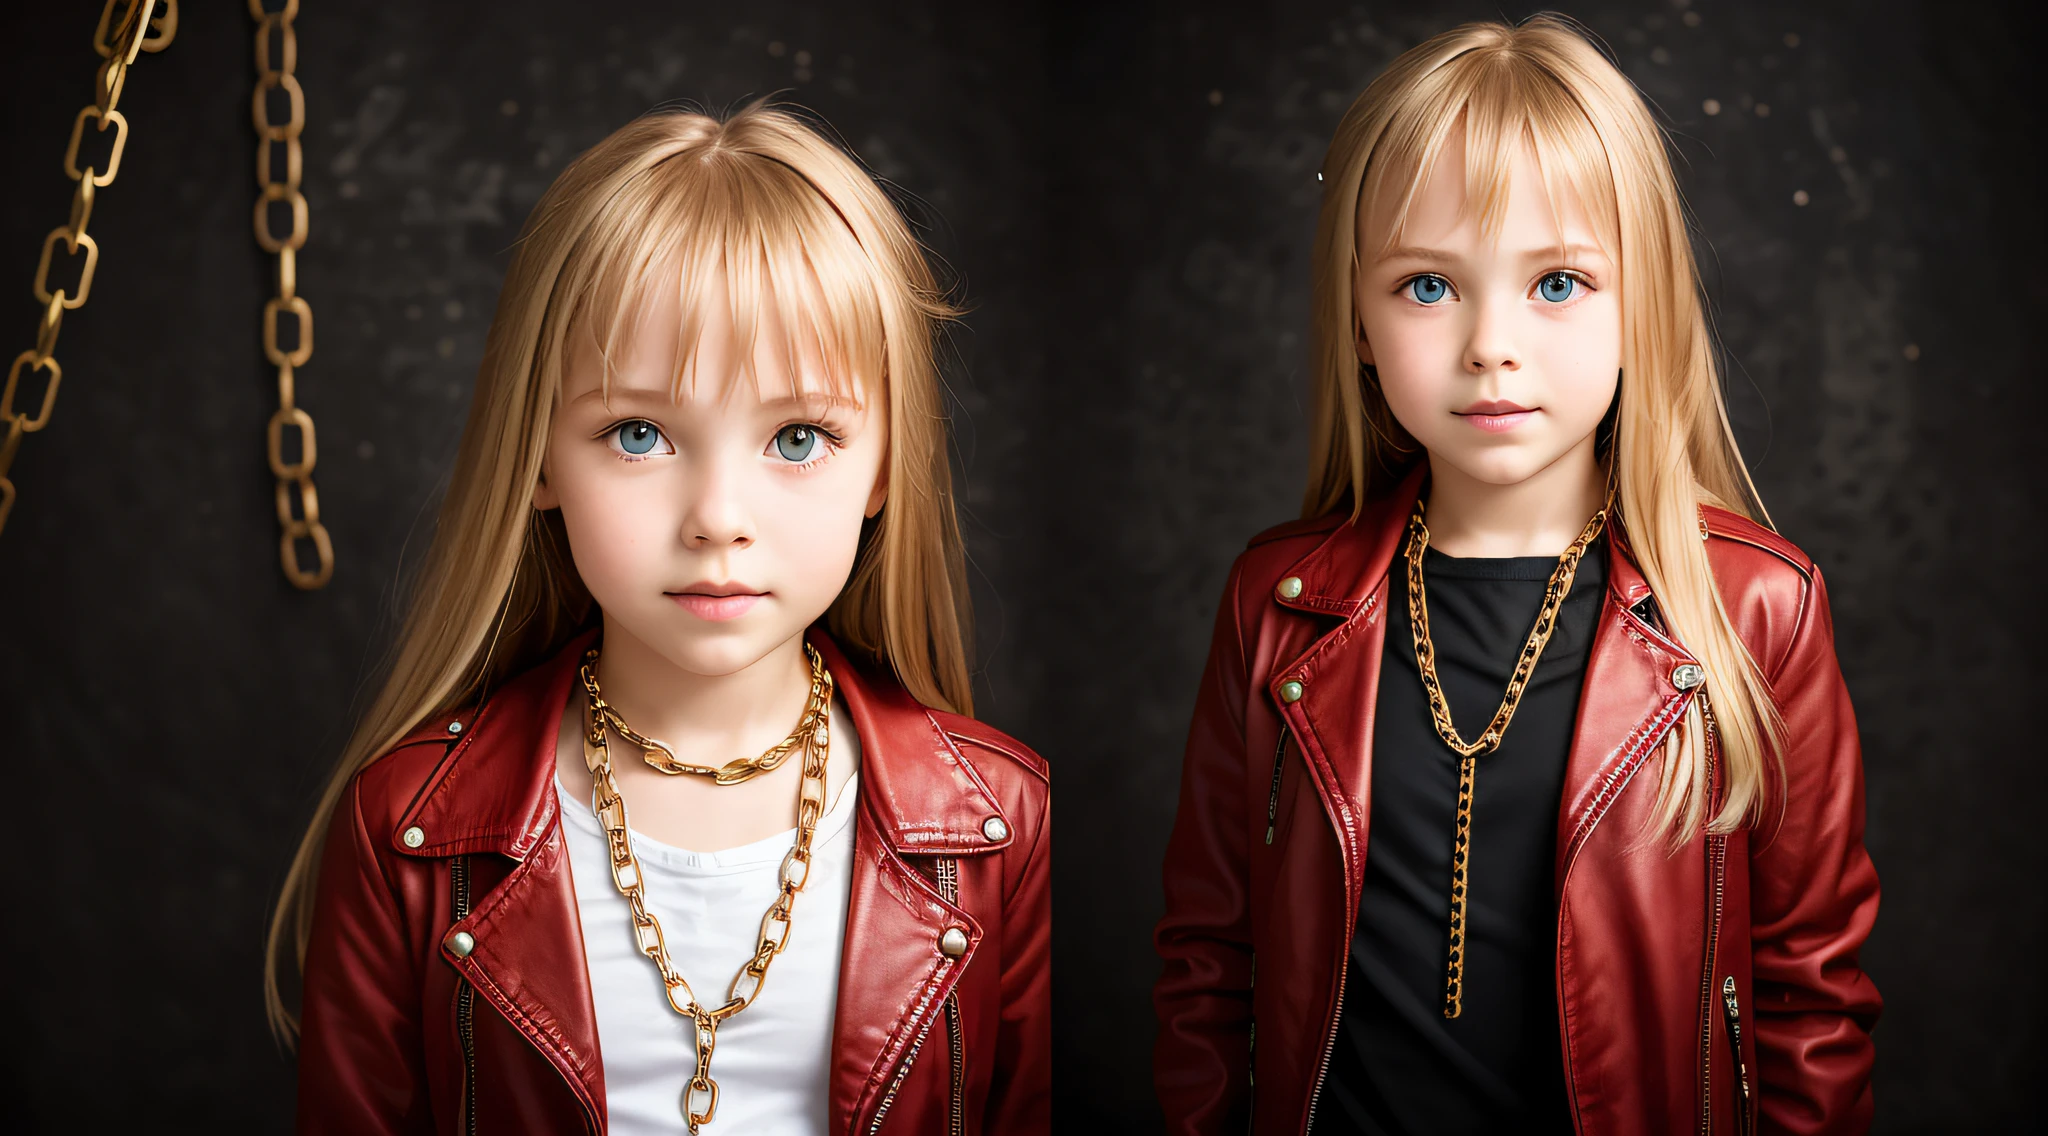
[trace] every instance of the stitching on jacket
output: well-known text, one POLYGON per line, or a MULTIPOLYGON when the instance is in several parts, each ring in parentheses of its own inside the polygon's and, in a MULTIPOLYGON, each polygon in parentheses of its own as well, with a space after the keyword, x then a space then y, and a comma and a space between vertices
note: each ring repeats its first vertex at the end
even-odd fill
POLYGON ((563 1040, 559 1030, 551 1027, 543 1028, 512 1000, 508 994, 474 963, 469 963, 461 972, 476 988, 489 991, 493 1006, 531 1042, 562 1074, 579 1101, 588 1109, 595 1107, 581 1076, 583 1061, 563 1040), (566 1058, 573 1063, 565 1068, 560 1058, 566 1058))
POLYGON ((1644 724, 1638 724, 1617 750, 1621 756, 1610 765, 1600 787, 1574 831, 1567 850, 1567 875, 1578 850, 1615 799, 1628 785, 1648 754, 1681 714, 1694 696, 1690 691, 1671 696, 1662 709, 1644 724))
POLYGON ((1049 785, 1049 765, 1043 757, 1018 742, 1015 748, 1001 744, 994 740, 940 726, 949 741, 965 757, 963 746, 973 746, 1010 760, 1021 766, 1028 772, 1049 785))
POLYGON ((1799 550, 1775 530, 1716 506, 1707 506, 1705 510, 1710 534, 1715 537, 1756 548, 1781 560, 1804 576, 1809 575, 1812 564, 1810 558, 1803 564, 1791 554, 1759 537, 1737 531, 1735 524, 1749 524, 1804 556, 1803 550, 1799 550))
MULTIPOLYGON (((900 1028, 892 1032, 890 1039, 872 1065, 866 1079, 867 1089, 856 1102, 851 1116, 856 1119, 866 1104, 881 1087, 879 1075, 885 1069, 893 1065, 911 1045, 922 1039, 932 1024, 926 1020, 914 1034, 906 1034, 900 1028)), ((908 1020, 915 1021, 925 1016, 948 974, 957 964, 956 960, 939 956, 933 969, 920 985, 920 992, 914 1003, 906 1002, 899 1011, 899 1027, 905 1020, 903 1009, 909 1009, 908 1020)), ((926 885, 923 877, 898 862, 885 845, 879 861, 879 869, 896 876, 901 882, 913 882, 920 890, 926 885)))

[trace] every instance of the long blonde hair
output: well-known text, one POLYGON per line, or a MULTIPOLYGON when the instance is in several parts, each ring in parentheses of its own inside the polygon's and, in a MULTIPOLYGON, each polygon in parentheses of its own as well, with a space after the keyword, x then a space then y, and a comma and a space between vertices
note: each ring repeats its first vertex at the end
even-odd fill
POLYGON ((956 313, 941 294, 924 251, 892 201, 857 162, 791 113, 757 102, 724 119, 688 112, 652 113, 624 126, 571 163, 538 202, 521 232, 493 318, 448 493, 385 679, 342 754, 292 862, 269 933, 265 966, 266 1002, 274 1029, 289 1039, 297 1027, 279 992, 278 963, 286 941, 303 967, 318 867, 329 821, 351 778, 421 722, 463 705, 552 654, 592 619, 592 601, 573 568, 559 513, 531 507, 572 328, 598 338, 609 368, 642 305, 662 281, 681 281, 683 372, 704 325, 703 289, 724 281, 738 345, 780 322, 785 358, 815 348, 837 380, 887 404, 886 504, 864 528, 853 574, 826 617, 839 643, 890 668, 912 696, 933 707, 971 714, 964 559, 952 493, 945 411, 936 361, 938 331, 956 313))
POLYGON ((1620 269, 1623 371, 1608 462, 1626 542, 1654 595, 1671 634, 1702 662, 1710 678, 1667 743, 1652 825, 1674 850, 1701 829, 1724 834, 1755 821, 1783 771, 1777 755, 1783 726, 1764 676, 1736 631, 1717 588, 1702 537, 1700 505, 1709 502, 1769 524, 1731 432, 1667 141, 1640 94, 1576 24, 1549 13, 1517 24, 1468 23, 1405 52, 1359 96, 1342 119, 1325 159, 1313 283, 1314 399, 1305 516, 1360 510, 1368 496, 1404 471, 1421 448, 1400 426, 1355 354, 1354 282, 1359 265, 1357 219, 1361 200, 1389 209, 1395 243, 1423 180, 1455 128, 1465 131, 1467 192, 1490 228, 1505 210, 1509 170, 1519 147, 1532 145, 1553 202, 1569 191, 1581 202, 1620 269), (1720 801, 1714 803, 1703 703, 1710 699, 1723 757, 1720 801))

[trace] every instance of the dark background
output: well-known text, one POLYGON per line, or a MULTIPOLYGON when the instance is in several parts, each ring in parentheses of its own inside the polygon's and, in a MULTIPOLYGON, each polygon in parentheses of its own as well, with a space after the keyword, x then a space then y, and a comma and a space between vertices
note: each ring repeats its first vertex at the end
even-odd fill
MULTIPOLYGON (((637 112, 680 98, 720 105, 779 90, 816 109, 915 204, 973 311, 953 341, 953 378, 980 636, 982 715, 1047 753, 1060 774, 1056 936, 1060 1132, 1154 1128, 1147 1064, 1158 858, 1174 809, 1179 750, 1220 582, 1247 535, 1296 512, 1303 471, 1306 292, 1319 156, 1344 105, 1399 51, 1462 19, 1534 10, 1476 3, 1012 6, 753 2, 707 17, 705 5, 308 1, 298 23, 313 237, 299 264, 319 334, 298 398, 319 424, 321 504, 340 562, 326 591, 302 595, 280 578, 262 433, 276 395, 256 337, 271 262, 253 246, 252 21, 233 0, 186 0, 176 43, 139 61, 122 103, 133 137, 91 223, 103 253, 89 306, 69 316, 58 353, 67 377, 50 429, 28 438, 12 472, 21 496, 0 545, 0 752, 17 788, 4 989, 7 1109, 26 1129, 284 1131, 292 1073, 262 1024, 259 943, 284 865, 390 635, 399 569, 422 553, 458 436, 486 324, 517 224, 565 160, 637 112)), ((1746 453, 1780 528, 1828 571, 1842 660, 1864 729, 1871 850, 1885 884, 1885 906, 1864 960, 1889 1003, 1877 1037, 1881 1132, 2014 1130, 2038 1118, 2044 1051, 2042 775, 2031 725, 2042 633, 2039 416, 2044 240, 2039 16, 1941 3, 1640 3, 1575 5, 1674 127, 1746 453)), ((43 233, 65 219, 71 185, 57 170, 72 116, 91 96, 93 2, 8 6, 0 266, 12 265, 15 351, 34 342, 28 284, 43 233)))

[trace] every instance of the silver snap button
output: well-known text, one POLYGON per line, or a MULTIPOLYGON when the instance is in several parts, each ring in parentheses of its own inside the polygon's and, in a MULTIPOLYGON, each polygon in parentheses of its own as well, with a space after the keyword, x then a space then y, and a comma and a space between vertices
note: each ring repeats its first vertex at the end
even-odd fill
POLYGON ((940 950, 947 956, 957 958, 964 954, 968 945, 967 934, 960 927, 950 927, 942 935, 939 942, 940 950))
POLYGON ((1305 588, 1303 582, 1299 577, 1289 576, 1280 581, 1277 591, 1280 597, 1291 600, 1299 597, 1305 588))
POLYGON ((1305 688, 1301 681, 1291 680, 1280 684, 1279 695, 1283 702, 1291 704, 1298 701, 1303 695, 1305 688))
POLYGON ((983 823, 982 830, 986 838, 992 842, 1000 842, 1007 838, 1009 831, 1005 822, 1000 817, 990 817, 983 823))
POLYGON ((418 826, 410 826, 402 832, 402 842, 409 848, 418 848, 424 843, 425 835, 423 829, 418 826))
POLYGON ((457 958, 466 958, 473 952, 475 945, 475 939, 470 933, 463 931, 454 931, 446 938, 446 945, 449 951, 457 958))
POLYGON ((1703 667, 1694 663, 1684 663, 1674 668, 1671 674, 1671 681, 1678 690, 1689 690, 1700 685, 1707 675, 1703 667))
POLYGON ((459 720, 450 722, 447 727, 447 732, 452 735, 458 735, 462 732, 463 726, 459 720))

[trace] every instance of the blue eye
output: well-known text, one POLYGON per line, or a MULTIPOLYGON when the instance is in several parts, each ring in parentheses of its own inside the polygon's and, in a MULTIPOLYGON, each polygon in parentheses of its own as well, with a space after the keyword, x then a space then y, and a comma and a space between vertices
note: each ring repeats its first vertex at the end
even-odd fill
POLYGON ((620 425, 613 434, 619 447, 625 454, 632 456, 644 456, 653 451, 662 438, 660 430, 651 423, 643 420, 633 420, 620 425))
POLYGON ((1423 304, 1436 304, 1449 293, 1448 283, 1443 278, 1432 274, 1425 274, 1415 278, 1410 282, 1409 291, 1414 299, 1423 304))
POLYGON ((1564 272, 1553 272, 1544 276, 1539 282, 1538 293, 1547 301, 1554 303, 1561 303, 1571 298, 1579 284, 1577 279, 1564 272))
POLYGON ((774 437, 774 448, 783 459, 793 463, 800 463, 809 460, 818 448, 818 433, 813 427, 802 425, 784 426, 774 437))

